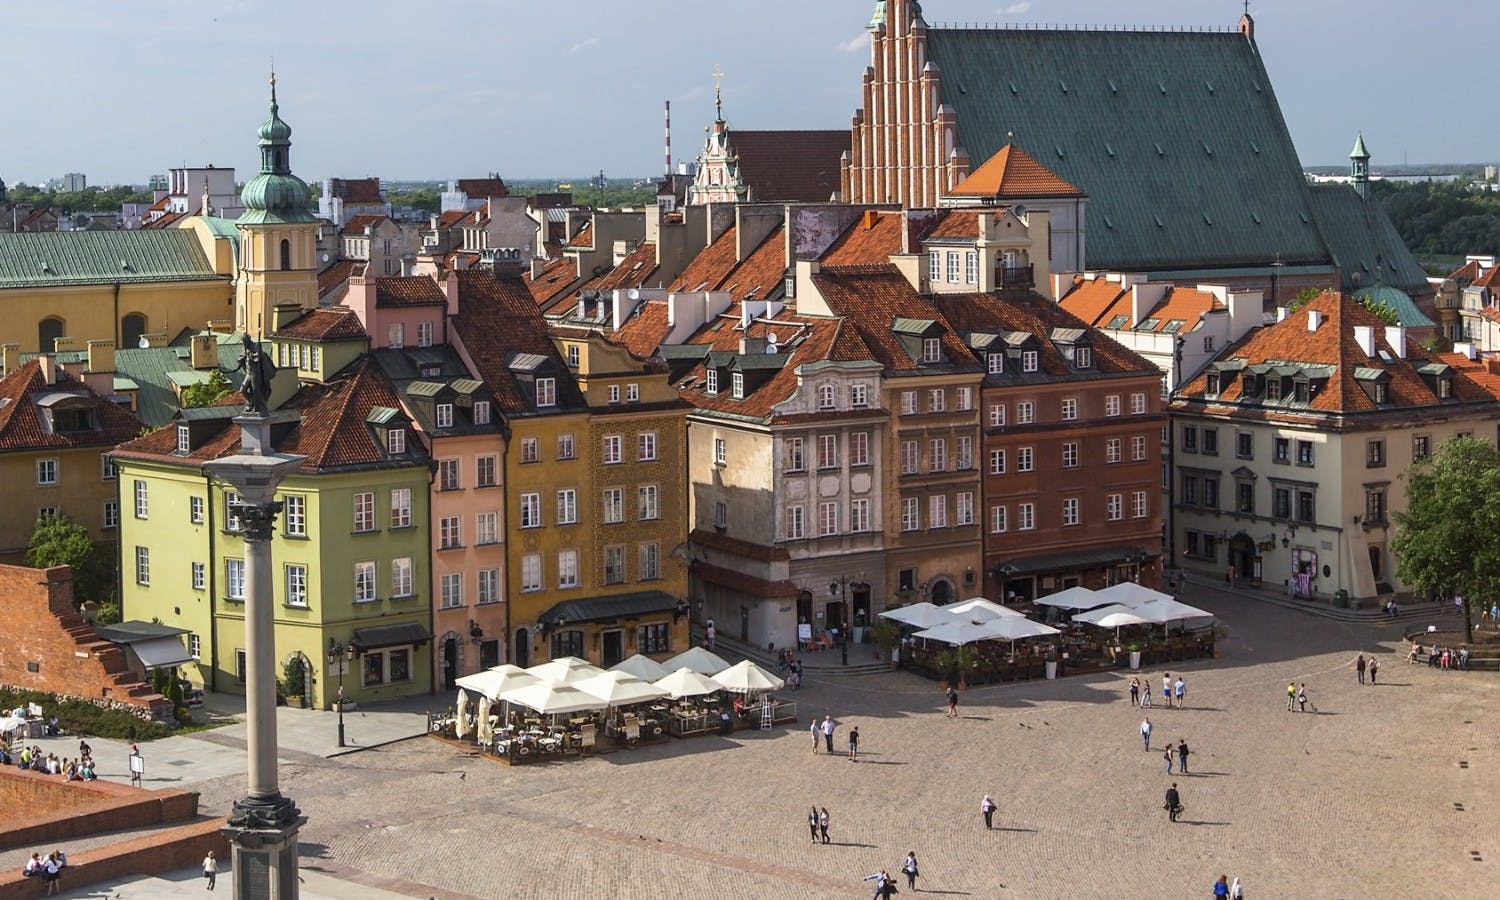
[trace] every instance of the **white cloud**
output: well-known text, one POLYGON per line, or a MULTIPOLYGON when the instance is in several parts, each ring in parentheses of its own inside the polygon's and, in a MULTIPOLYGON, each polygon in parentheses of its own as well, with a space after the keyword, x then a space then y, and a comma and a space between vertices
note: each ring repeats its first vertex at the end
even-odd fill
POLYGON ((1000 15, 1022 15, 1028 12, 1033 5, 1029 2, 1016 2, 1000 8, 996 11, 1000 15))
POLYGON ((599 45, 601 40, 597 37, 589 37, 572 45, 569 49, 569 53, 575 54, 582 51, 599 45))
POLYGON ((862 31, 848 40, 842 42, 837 45, 839 50, 846 53, 853 52, 869 47, 869 37, 867 32, 862 31))

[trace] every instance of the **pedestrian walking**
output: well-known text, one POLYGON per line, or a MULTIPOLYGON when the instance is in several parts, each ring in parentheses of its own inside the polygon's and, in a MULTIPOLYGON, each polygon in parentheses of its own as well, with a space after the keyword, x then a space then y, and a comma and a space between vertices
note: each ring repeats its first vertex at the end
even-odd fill
POLYGON ((997 805, 991 795, 986 794, 983 799, 981 805, 981 809, 986 829, 990 831, 993 827, 992 821, 994 813, 997 809, 997 805))
POLYGON ((884 894, 887 882, 889 877, 885 871, 882 870, 865 877, 863 880, 868 882, 871 881, 875 882, 871 900, 880 900, 884 894))
POLYGON ((830 843, 829 830, 830 816, 826 807, 822 807, 819 817, 819 826, 821 834, 821 841, 824 845, 830 843))
POLYGON ((1372 656, 1368 663, 1367 669, 1370 685, 1375 685, 1377 682, 1377 674, 1379 666, 1378 660, 1372 656))
POLYGON ((848 737, 848 757, 850 761, 857 761, 859 738, 859 728, 856 726, 850 730, 848 737))
POLYGON ((80 761, 86 761, 91 759, 91 746, 85 741, 87 740, 80 739, 79 744, 79 753, 80 761))
POLYGON ((1177 822, 1183 807, 1182 806, 1179 793, 1176 782, 1173 782, 1170 788, 1166 791, 1164 808, 1169 812, 1169 822, 1177 822))
POLYGON ((1229 895, 1232 900, 1243 900, 1244 895, 1242 886, 1238 877, 1236 875, 1231 884, 1229 890, 1229 895))
POLYGON ((812 742, 812 754, 815 755, 817 754, 820 741, 820 723, 814 716, 810 726, 810 731, 812 742))
POLYGON ((202 863, 202 868, 204 877, 207 881, 206 890, 211 891, 215 890, 216 878, 218 871, 218 865, 214 850, 210 850, 202 863))
POLYGON ((1171 775, 1173 768, 1173 763, 1174 747, 1169 741, 1165 746, 1163 756, 1165 770, 1165 774, 1171 775))
POLYGON ((954 718, 958 717, 957 707, 959 698, 956 687, 950 684, 947 690, 948 711, 946 717, 950 717, 954 718))
POLYGON ((1307 694, 1304 682, 1297 691, 1296 698, 1299 712, 1306 712, 1307 694))
POLYGON ((1162 696, 1164 705, 1170 708, 1172 705, 1172 685, 1170 673, 1166 673, 1163 677, 1162 684, 1162 696))
POLYGON ((1188 774, 1188 759, 1190 751, 1188 746, 1184 738, 1180 738, 1178 746, 1178 754, 1179 770, 1181 774, 1188 774))
POLYGON ((1141 687, 1140 706, 1143 709, 1150 709, 1152 706, 1152 692, 1148 678, 1146 683, 1143 683, 1141 687))
POLYGON ((1175 706, 1179 709, 1183 708, 1185 695, 1185 682, 1180 674, 1174 685, 1175 706))
POLYGON ((1214 883, 1212 890, 1212 896, 1221 900, 1226 900, 1229 896, 1229 887, 1226 875, 1221 875, 1218 880, 1214 883))
POLYGON ((817 843, 819 838, 819 827, 820 819, 817 807, 813 806, 809 812, 807 820, 810 833, 811 842, 817 843))
POLYGON ((1366 671, 1367 663, 1362 653, 1357 656, 1357 658, 1354 663, 1357 673, 1358 682, 1363 685, 1366 680, 1366 671))
POLYGON ((1235 567, 1231 564, 1226 571, 1226 582, 1229 588, 1232 589, 1236 587, 1236 577, 1237 573, 1235 567))
POLYGON ((1143 750, 1149 751, 1149 743, 1152 727, 1149 718, 1143 718, 1140 728, 1141 735, 1143 740, 1143 750))
POLYGON ((836 725, 831 718, 831 714, 825 714, 825 718, 822 723, 821 727, 825 740, 826 750, 829 755, 834 754, 833 737, 836 727, 836 725))
POLYGON ((906 875, 909 890, 915 891, 916 880, 919 874, 918 862, 914 852, 910 850, 900 870, 906 875))
POLYGON ((61 867, 58 862, 56 854, 52 854, 44 860, 43 867, 46 885, 44 896, 50 896, 58 893, 61 867))
POLYGON ((1294 682, 1289 682, 1287 686, 1287 710, 1292 711, 1295 709, 1296 687, 1294 682))
POLYGON ((1130 701, 1132 706, 1138 706, 1140 701, 1139 697, 1140 691, 1140 682, 1138 677, 1133 677, 1129 687, 1130 701))

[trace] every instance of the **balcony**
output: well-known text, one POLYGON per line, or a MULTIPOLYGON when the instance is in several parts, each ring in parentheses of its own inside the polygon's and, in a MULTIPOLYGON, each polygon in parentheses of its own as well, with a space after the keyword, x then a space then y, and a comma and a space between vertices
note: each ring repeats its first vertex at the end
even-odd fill
POLYGON ((1032 265, 1025 266, 1008 266, 1000 268, 1000 288, 1005 289, 1031 289, 1034 285, 1032 265))

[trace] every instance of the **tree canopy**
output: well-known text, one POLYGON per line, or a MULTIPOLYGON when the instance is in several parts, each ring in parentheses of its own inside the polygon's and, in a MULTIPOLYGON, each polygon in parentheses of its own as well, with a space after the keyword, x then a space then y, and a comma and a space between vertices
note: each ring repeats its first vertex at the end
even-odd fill
POLYGON ((212 405, 233 392, 233 387, 222 371, 215 368, 204 382, 188 386, 182 393, 182 404, 185 409, 212 405))
POLYGON ((39 568, 67 565, 73 569, 76 600, 106 601, 113 588, 112 553, 97 548, 83 525, 65 516, 45 516, 38 520, 30 540, 26 556, 27 565, 39 568))
POLYGON ((1493 501, 1500 493, 1500 452, 1484 441, 1471 437, 1458 437, 1445 442, 1433 457, 1417 462, 1407 473, 1407 509, 1394 515, 1396 530, 1390 546, 1398 561, 1397 573, 1401 580, 1418 592, 1441 595, 1462 595, 1465 599, 1465 626, 1472 640, 1472 605, 1500 596, 1500 543, 1493 538, 1500 530, 1500 505, 1493 501))
POLYGON ((1420 257, 1444 256, 1461 258, 1468 254, 1492 254, 1500 252, 1500 193, 1466 181, 1405 183, 1391 180, 1371 181, 1373 193, 1392 221, 1405 244, 1420 257))

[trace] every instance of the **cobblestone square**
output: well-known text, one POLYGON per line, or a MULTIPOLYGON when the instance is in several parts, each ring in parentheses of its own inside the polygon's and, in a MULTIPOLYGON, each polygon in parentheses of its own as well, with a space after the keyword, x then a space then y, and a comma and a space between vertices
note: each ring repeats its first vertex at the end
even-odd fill
MULTIPOLYGON (((282 785, 311 818, 303 833, 303 863, 308 869, 413 896, 447 898, 868 897, 864 876, 883 867, 895 875, 908 849, 921 861, 920 891, 985 898, 1208 896, 1218 874, 1241 877, 1249 897, 1478 897, 1496 882, 1495 739, 1497 716, 1493 674, 1445 672, 1405 663, 1397 626, 1344 625, 1198 585, 1183 598, 1216 612, 1231 629, 1220 659, 1185 664, 1187 709, 1150 709, 1155 728, 1148 753, 1138 737, 1142 714, 1127 701, 1128 672, 973 688, 963 693, 958 720, 947 719, 938 684, 904 674, 812 679, 798 694, 802 727, 701 738, 581 760, 511 768, 420 738, 320 762, 309 755, 282 766, 282 785), (808 716, 827 711, 839 721, 838 749, 851 725, 861 729, 860 761, 809 753, 808 716), (1164 775, 1161 754, 1166 739, 1189 741, 1191 774, 1164 775), (811 804, 830 809, 831 844, 810 844, 804 823, 811 804), (1360 686, 1351 663, 1358 652, 1380 655, 1380 685, 1360 686), (1284 686, 1304 681, 1318 713, 1287 713, 1284 686), (1175 826, 1162 810, 1164 790, 1175 779, 1187 811, 1175 826), (986 792, 999 802, 995 831, 984 831, 978 805, 986 792)), ((222 777, 201 784, 206 807, 224 810, 243 786, 242 778, 222 777)), ((1159 686, 1161 669, 1140 673, 1159 686)))

